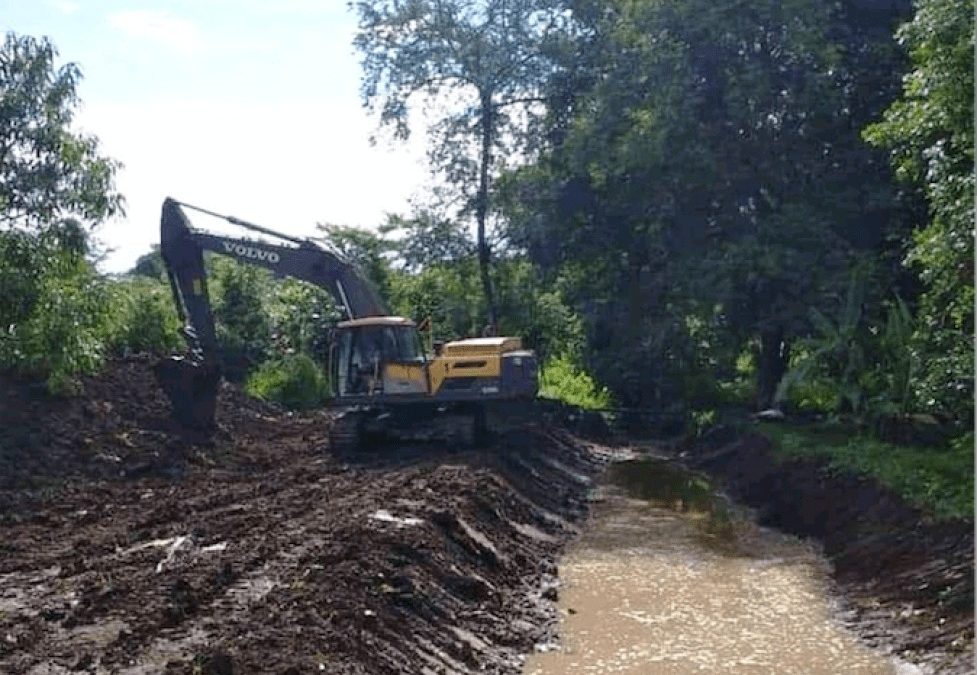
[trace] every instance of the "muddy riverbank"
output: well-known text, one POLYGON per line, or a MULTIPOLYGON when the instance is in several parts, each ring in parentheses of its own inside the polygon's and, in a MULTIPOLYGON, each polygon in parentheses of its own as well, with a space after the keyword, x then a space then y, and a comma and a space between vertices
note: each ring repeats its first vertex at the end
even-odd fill
POLYGON ((593 512, 580 538, 572 543, 560 565, 561 583, 559 607, 562 615, 559 647, 529 658, 526 675, 557 675, 568 673, 674 674, 721 673, 910 675, 921 671, 869 648, 839 622, 826 559, 814 544, 754 524, 749 513, 716 494, 705 477, 667 461, 643 459, 612 464, 602 482, 593 512))
POLYGON ((331 455, 326 445, 329 415, 290 416, 225 387, 219 405, 220 434, 209 444, 193 444, 175 434, 146 361, 129 360, 86 382, 86 397, 52 402, 27 384, 3 382, 0 419, 8 430, 0 446, 0 672, 9 673, 350 673, 518 673, 525 655, 551 631, 554 562, 586 510, 591 478, 601 465, 590 445, 540 420, 476 452, 440 447, 402 447, 344 462, 331 455))
POLYGON ((824 463, 813 461, 776 461, 769 440, 757 434, 719 433, 682 449, 681 461, 712 476, 734 500, 754 508, 758 522, 810 540, 821 547, 831 564, 830 575, 841 603, 842 615, 866 643, 937 672, 968 673, 974 672, 974 523, 965 521, 936 522, 870 478, 828 471, 824 463))

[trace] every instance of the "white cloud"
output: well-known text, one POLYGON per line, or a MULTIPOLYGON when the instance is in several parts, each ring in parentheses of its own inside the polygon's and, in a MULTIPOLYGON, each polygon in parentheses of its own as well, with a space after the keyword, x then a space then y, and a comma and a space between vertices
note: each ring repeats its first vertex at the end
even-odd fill
POLYGON ((49 3, 52 6, 62 13, 68 15, 76 13, 80 8, 80 3, 73 0, 54 0, 49 3))
POLYGON ((146 10, 125 10, 113 13, 108 16, 109 24, 130 38, 140 40, 146 40, 165 45, 183 53, 191 53, 197 51, 203 44, 201 32, 195 24, 188 20, 173 16, 163 10, 144 9, 146 10))
MULTIPOLYGON (((406 144, 372 147, 367 140, 375 124, 358 107, 323 101, 287 101, 239 106, 225 101, 167 100, 85 107, 80 116, 80 125, 100 136, 104 152, 126 164, 118 177, 118 186, 127 199, 127 215, 105 224, 98 232, 103 243, 116 250, 104 263, 105 271, 122 272, 158 241, 160 206, 167 196, 299 236, 315 235, 315 222, 327 222, 372 227, 381 223, 386 212, 407 212, 410 198, 426 184, 428 175, 423 158, 423 132, 406 144)), ((220 231, 220 223, 194 218, 196 224, 220 231)))

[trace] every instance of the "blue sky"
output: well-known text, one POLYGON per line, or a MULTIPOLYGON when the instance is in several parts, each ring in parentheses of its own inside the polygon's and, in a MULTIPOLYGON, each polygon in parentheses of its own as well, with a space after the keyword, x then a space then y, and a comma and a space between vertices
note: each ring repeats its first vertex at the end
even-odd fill
MULTIPOLYGON (((378 125, 362 106, 359 95, 360 67, 351 43, 357 25, 344 0, 179 0, 147 2, 104 0, 0 0, 3 30, 52 38, 64 62, 76 62, 85 77, 79 89, 83 103, 76 126, 101 138, 104 152, 126 164, 117 181, 127 200, 127 216, 110 221, 99 230, 100 239, 113 250, 102 266, 107 271, 123 271, 158 238, 159 207, 165 195, 295 234, 312 234, 317 221, 372 227, 382 221, 384 212, 404 212, 428 181, 422 134, 415 134, 408 144, 383 139, 374 147, 368 142, 378 125)), ((221 228, 211 221, 199 220, 199 226, 221 228)))

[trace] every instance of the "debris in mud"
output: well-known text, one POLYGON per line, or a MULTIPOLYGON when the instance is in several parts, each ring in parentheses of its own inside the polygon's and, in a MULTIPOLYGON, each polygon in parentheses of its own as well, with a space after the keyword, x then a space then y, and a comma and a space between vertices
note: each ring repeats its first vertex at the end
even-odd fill
POLYGON ((225 385, 218 404, 219 432, 209 447, 182 438, 169 420, 168 405, 152 377, 149 360, 131 359, 112 364, 103 376, 86 381, 86 398, 54 401, 17 383, 5 383, 0 420, 22 431, 0 442, 0 637, 0 672, 58 671, 75 667, 101 672, 166 673, 328 673, 469 672, 519 672, 523 656, 545 637, 554 619, 552 604, 540 599, 542 580, 555 572, 555 557, 587 509, 586 480, 600 466, 586 444, 561 431, 531 426, 501 437, 489 451, 455 452, 439 447, 371 454, 360 461, 341 463, 325 451, 329 414, 286 415, 225 385))
POLYGON ((369 516, 371 519, 390 523, 394 523, 401 526, 411 526, 420 524, 424 521, 418 518, 410 516, 406 517, 398 517, 393 515, 385 509, 378 509, 377 511, 369 516))

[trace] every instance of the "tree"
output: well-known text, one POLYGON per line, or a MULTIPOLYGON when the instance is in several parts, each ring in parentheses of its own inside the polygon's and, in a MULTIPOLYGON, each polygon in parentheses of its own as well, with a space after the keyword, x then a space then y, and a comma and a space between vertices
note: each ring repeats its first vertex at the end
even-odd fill
POLYGON ((382 298, 388 299, 390 294, 390 268, 389 259, 390 243, 384 239, 382 234, 356 227, 323 223, 319 223, 316 228, 324 234, 325 241, 348 261, 356 267, 376 289, 382 298))
POLYGON ((886 110, 882 120, 866 129, 865 135, 869 142, 891 150, 893 163, 900 177, 923 188, 929 204, 929 219, 916 229, 906 262, 919 274, 924 290, 920 299, 917 321, 917 346, 925 355, 919 395, 932 411, 949 414, 969 426, 973 417, 974 247, 974 9, 973 0, 919 0, 913 20, 902 27, 896 37, 909 51, 913 70, 905 77, 902 97, 886 110))
POLYGON ((268 271, 233 261, 212 256, 207 259, 214 318, 224 375, 231 381, 242 382, 251 370, 267 358, 272 348, 270 319, 261 300, 267 295, 271 281, 268 271))
POLYGON ((56 49, 48 39, 37 39, 8 32, 0 48, 0 228, 8 229, 17 227, 34 231, 42 230, 73 215, 90 224, 97 224, 122 210, 122 197, 115 191, 114 178, 120 163, 99 154, 99 142, 94 136, 72 132, 71 125, 78 100, 76 89, 82 75, 75 63, 55 67, 56 49))
POLYGON ((537 165, 521 172, 511 192, 519 195, 507 213, 513 220, 514 236, 540 264, 561 270, 576 287, 571 293, 588 323, 588 347, 596 374, 628 405, 654 405, 685 396, 699 385, 680 383, 701 367, 713 372, 730 367, 744 347, 756 350, 758 407, 768 406, 790 359, 790 342, 810 331, 810 306, 832 307, 845 289, 850 266, 863 257, 877 257, 892 231, 900 231, 897 193, 883 155, 862 143, 858 130, 885 106, 884 90, 894 94, 899 81, 891 64, 898 60, 886 37, 900 8, 893 6, 865 17, 857 12, 858 1, 827 4, 810 0, 748 0, 732 7, 703 0, 574 2, 576 49, 564 51, 570 60, 551 82, 548 138, 551 144, 537 165))
POLYGON ((142 276, 158 280, 164 279, 166 274, 166 268, 160 250, 160 244, 152 244, 150 252, 144 254, 139 257, 127 274, 135 276, 142 276))
POLYGON ((447 218, 429 209, 422 209, 409 217, 391 214, 380 230, 384 236, 394 236, 389 245, 406 272, 417 272, 434 265, 456 262, 470 257, 475 253, 461 223, 454 219, 447 218))
POLYGON ((567 23, 562 3, 551 0, 407 0, 403 2, 364 0, 356 4, 361 22, 355 44, 363 56, 363 97, 367 107, 379 106, 381 123, 393 125, 400 137, 408 136, 409 101, 421 93, 433 99, 450 95, 459 104, 441 108, 441 117, 434 129, 436 140, 429 152, 432 162, 465 197, 466 208, 475 210, 479 272, 491 325, 498 325, 498 315, 490 273, 491 252, 486 236, 492 180, 508 156, 504 145, 521 137, 535 104, 541 101, 541 89, 554 67, 546 47, 567 23))

